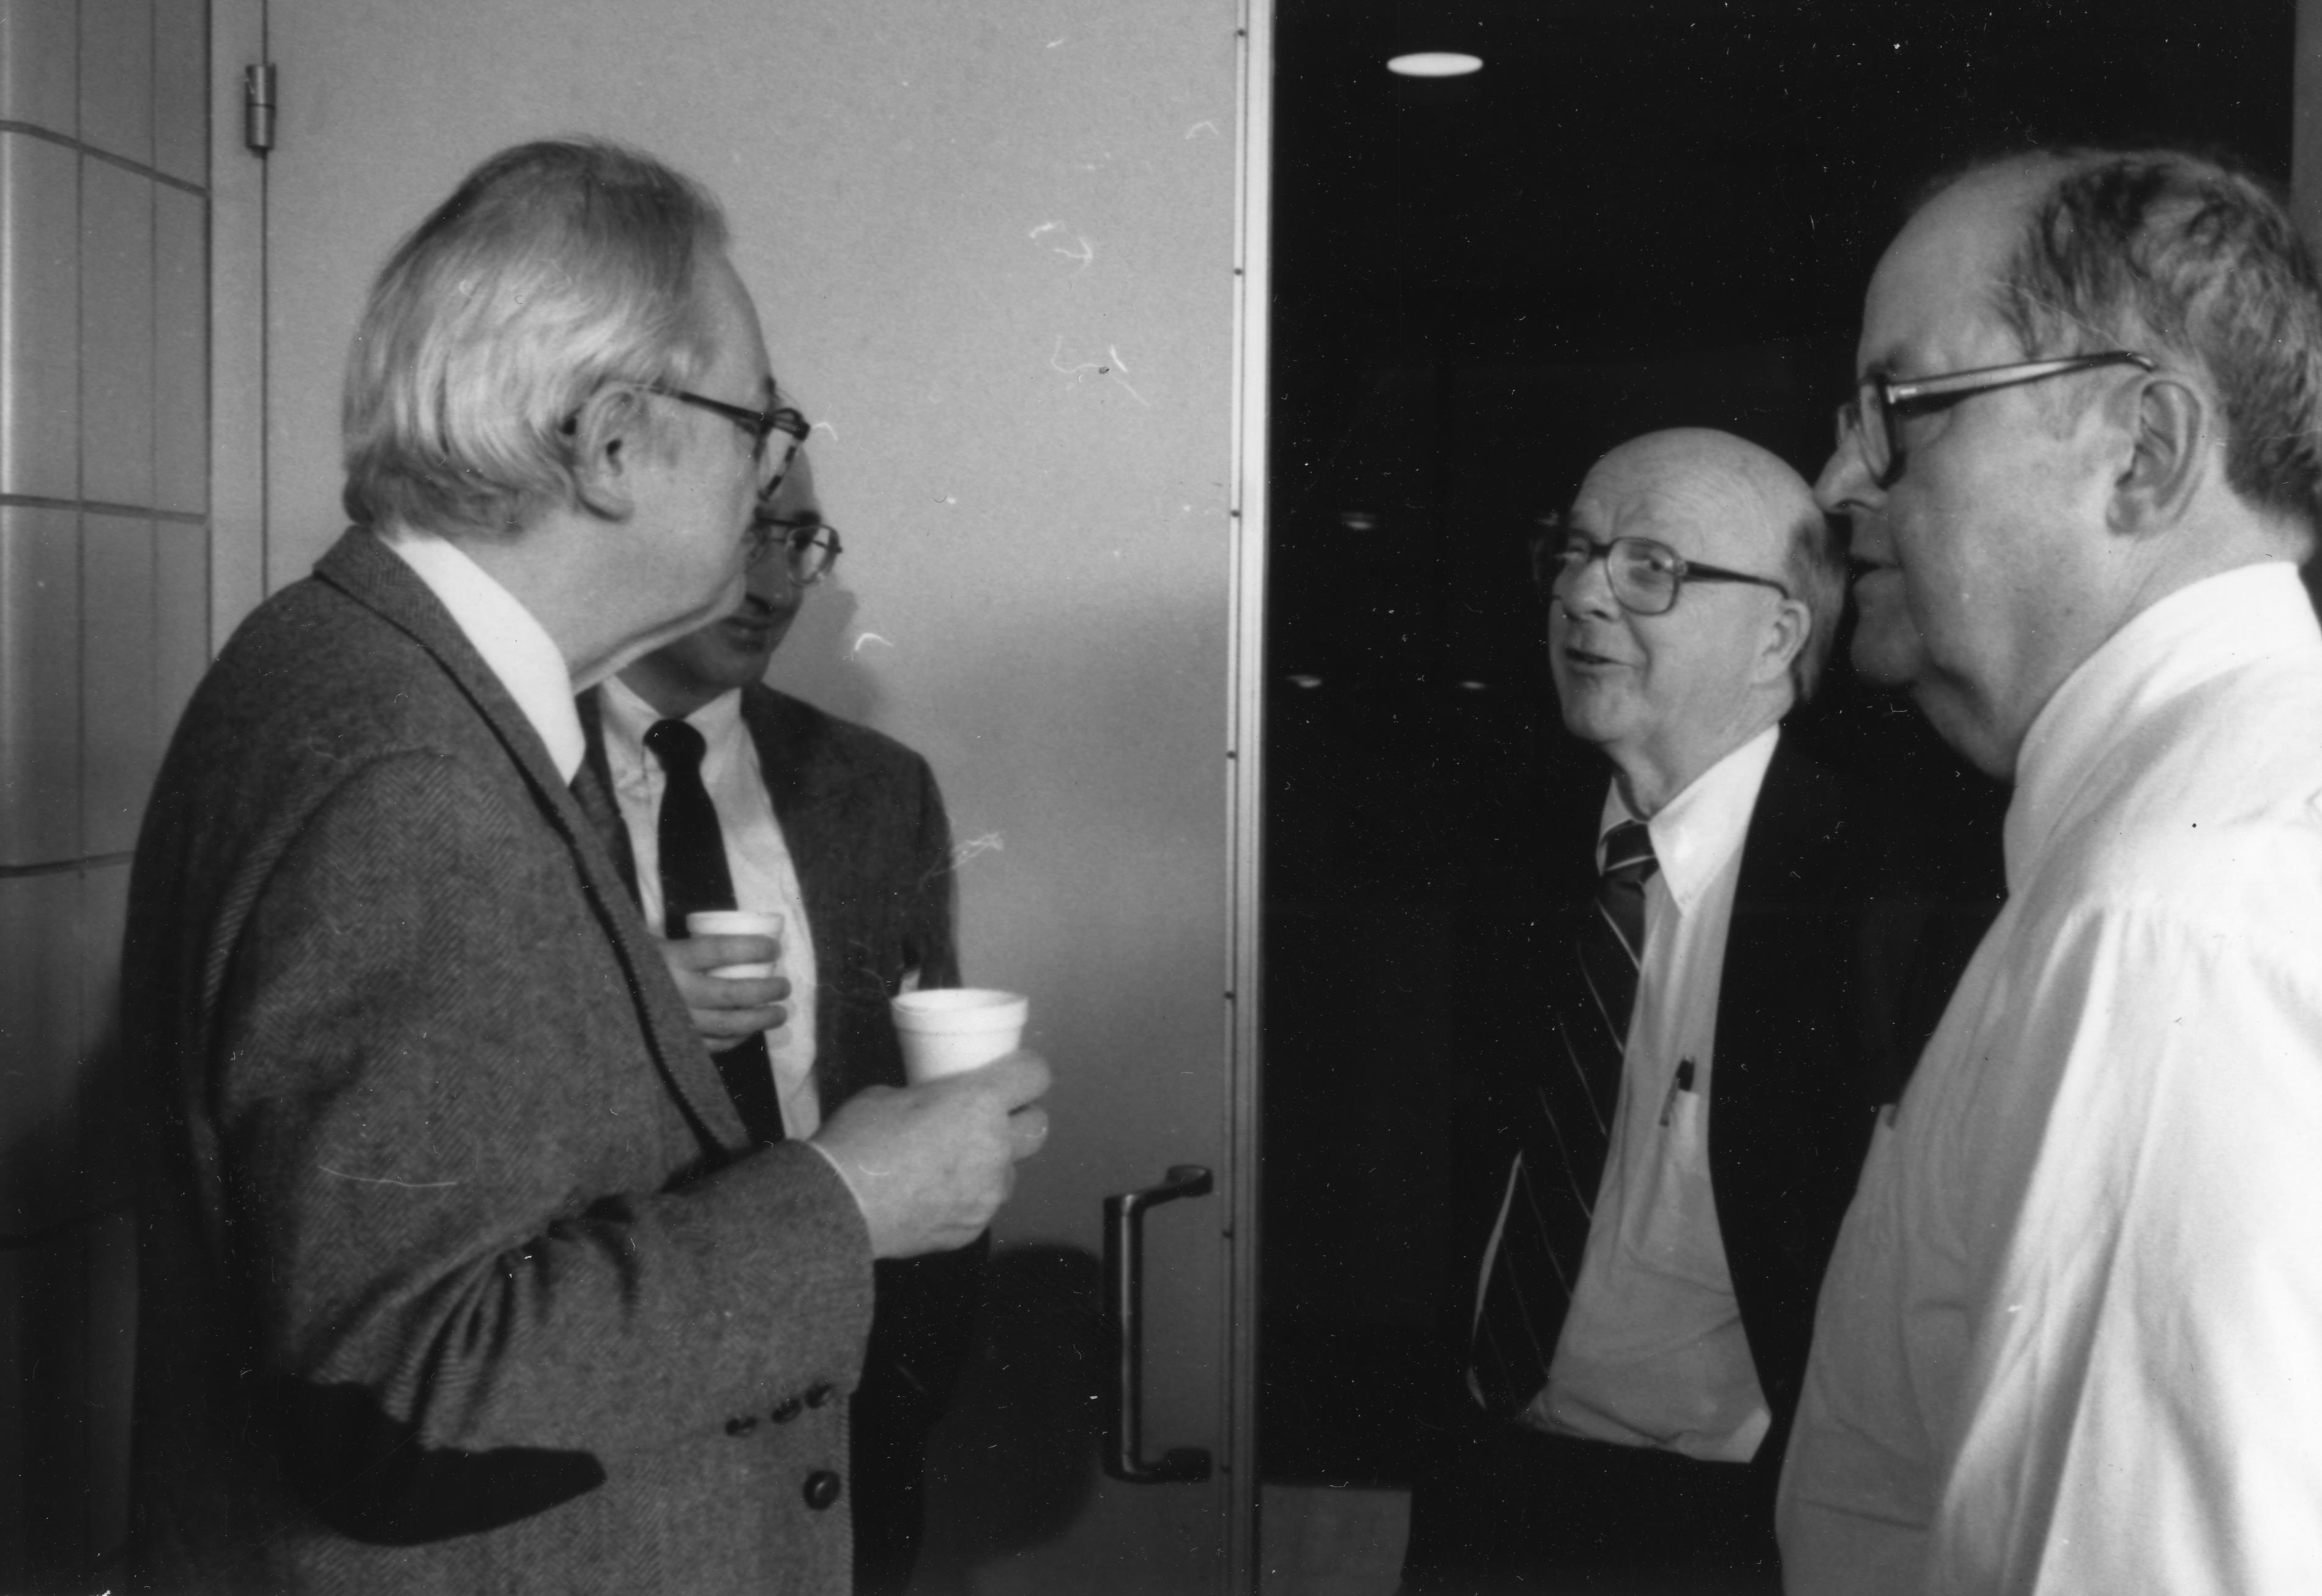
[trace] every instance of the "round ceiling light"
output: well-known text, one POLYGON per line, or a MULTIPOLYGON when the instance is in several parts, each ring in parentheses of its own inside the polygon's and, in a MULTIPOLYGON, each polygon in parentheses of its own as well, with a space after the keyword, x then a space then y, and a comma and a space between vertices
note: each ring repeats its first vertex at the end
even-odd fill
POLYGON ((1421 51, 1400 55, 1389 59, 1387 66, 1390 71, 1402 76, 1422 78, 1446 78, 1467 75, 1480 70, 1483 63, 1479 57, 1463 52, 1445 51, 1421 51))

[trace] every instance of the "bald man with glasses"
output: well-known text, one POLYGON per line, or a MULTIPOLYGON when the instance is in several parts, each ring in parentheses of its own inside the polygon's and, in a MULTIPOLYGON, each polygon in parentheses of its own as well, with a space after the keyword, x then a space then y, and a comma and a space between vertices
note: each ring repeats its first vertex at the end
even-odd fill
POLYGON ((1586 886, 1562 898, 1545 890, 1506 981, 1510 1002, 1463 1044, 1467 1064, 1488 1082, 1454 1160, 1473 1188, 1461 1198, 1447 1397, 1414 1496, 1406 1591, 1778 1590, 1771 1504, 1823 1267, 1873 1120, 1872 1091, 1858 1067, 1851 977, 1868 853, 1850 796, 1783 734, 1781 719, 1811 692, 1829 652, 1843 597, 1844 555, 1804 481, 1767 451, 1721 432, 1682 430, 1645 435, 1609 452, 1535 547, 1548 607, 1549 657, 1565 725, 1611 763, 1586 813, 1548 818, 1547 845, 1586 886))

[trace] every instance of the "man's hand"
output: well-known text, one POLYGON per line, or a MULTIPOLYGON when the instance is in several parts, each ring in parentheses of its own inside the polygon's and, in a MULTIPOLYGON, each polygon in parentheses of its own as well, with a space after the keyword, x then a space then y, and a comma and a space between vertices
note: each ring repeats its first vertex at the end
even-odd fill
POLYGON ((1015 1162, 1038 1150, 1048 1135, 1047 1113, 1032 1104, 1049 1088, 1051 1072, 1036 1054, 1019 1051, 976 1070, 908 1089, 867 1088, 847 1101, 812 1138, 845 1178, 869 1227, 875 1257, 900 1258, 963 1246, 983 1232, 1012 1190, 1015 1162))
POLYGON ((708 971, 736 964, 770 964, 779 956, 780 944, 775 938, 754 935, 703 935, 661 943, 668 968, 690 1011, 698 1034, 711 1053, 726 1051, 752 1034, 782 1026, 789 1017, 781 1001, 791 994, 791 981, 780 976, 733 979, 712 976, 708 971))

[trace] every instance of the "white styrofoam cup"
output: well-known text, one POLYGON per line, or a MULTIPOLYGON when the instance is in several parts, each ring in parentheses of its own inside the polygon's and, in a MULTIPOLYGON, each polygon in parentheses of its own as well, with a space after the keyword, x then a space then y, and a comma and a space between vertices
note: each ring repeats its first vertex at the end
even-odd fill
POLYGON ((933 989, 901 994, 891 1000, 891 1010, 902 1049, 908 1079, 915 1084, 982 1067, 1017 1049, 1028 1015, 1028 999, 1021 995, 986 989, 933 989))

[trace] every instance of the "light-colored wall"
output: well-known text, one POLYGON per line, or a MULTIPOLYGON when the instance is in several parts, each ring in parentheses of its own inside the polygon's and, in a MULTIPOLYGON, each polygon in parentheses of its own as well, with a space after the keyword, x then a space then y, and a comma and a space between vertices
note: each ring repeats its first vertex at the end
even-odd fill
POLYGON ((123 1176, 109 1111, 112 1013, 130 851, 162 744, 207 655, 209 563, 206 368, 207 5, 201 0, 0 0, 0 1590, 76 1588, 122 1541, 133 1260, 123 1176))

